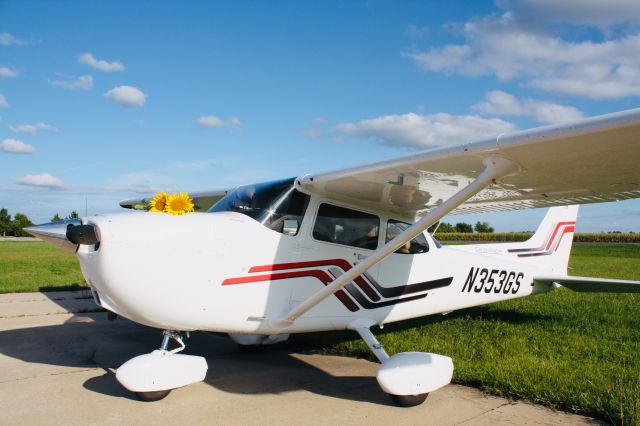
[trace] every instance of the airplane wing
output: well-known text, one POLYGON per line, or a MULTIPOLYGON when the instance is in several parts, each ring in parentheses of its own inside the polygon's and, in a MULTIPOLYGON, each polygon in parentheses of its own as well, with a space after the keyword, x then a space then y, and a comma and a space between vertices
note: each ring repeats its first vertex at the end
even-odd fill
MULTIPOLYGON (((230 190, 218 190, 214 191, 210 191, 193 193, 189 194, 193 201, 194 205, 194 210, 197 212, 206 212, 210 207, 227 194, 230 190)), ((151 197, 124 200, 119 203, 121 207, 139 210, 148 210, 148 203, 154 196, 149 196, 151 197)))
POLYGON ((569 124, 543 127, 499 136, 495 138, 453 147, 418 152, 393 160, 321 174, 304 175, 296 180, 298 189, 306 193, 378 211, 392 212, 415 220, 446 200, 480 175, 485 167, 484 162, 488 157, 502 157, 515 163, 518 167, 509 174, 497 180, 474 196, 456 207, 451 214, 501 211, 621 200, 640 197, 640 108, 586 119, 569 124))
MULTIPOLYGON (((420 152, 393 160, 327 173, 295 178, 296 186, 300 191, 323 198, 341 201, 378 212, 388 212, 414 219, 415 223, 323 288, 282 315, 269 319, 269 324, 275 328, 286 328, 319 303, 349 283, 447 214, 501 211, 538 207, 580 204, 640 198, 640 173, 637 168, 640 155, 640 108, 591 118, 568 124, 545 127, 498 136, 492 139, 451 147, 420 152)), ((585 288, 603 288, 602 281, 586 279, 581 285, 585 288)), ((608 289, 619 289, 620 283, 606 282, 608 289)), ((564 279, 568 286, 580 288, 575 281, 564 279)))
MULTIPOLYGON (((640 198, 640 173, 637 168, 640 155, 640 108, 585 119, 567 124, 543 127, 502 135, 489 139, 448 148, 426 150, 391 160, 320 174, 309 174, 296 179, 296 187, 304 193, 347 203, 365 209, 396 214, 410 220, 414 220, 432 210, 478 177, 486 167, 485 160, 492 158, 503 158, 518 165, 511 173, 497 180, 469 199, 458 205, 450 214, 479 213, 565 205, 582 204, 640 198)), ((228 190, 191 193, 197 211, 205 211, 226 194, 228 190)), ((124 208, 145 209, 150 197, 123 201, 119 204, 124 208)))
POLYGON ((553 275, 548 276, 543 276, 535 277, 533 281, 537 284, 545 284, 549 285, 557 283, 574 291, 581 292, 599 292, 622 293, 633 293, 640 292, 640 281, 634 281, 575 276, 553 275))

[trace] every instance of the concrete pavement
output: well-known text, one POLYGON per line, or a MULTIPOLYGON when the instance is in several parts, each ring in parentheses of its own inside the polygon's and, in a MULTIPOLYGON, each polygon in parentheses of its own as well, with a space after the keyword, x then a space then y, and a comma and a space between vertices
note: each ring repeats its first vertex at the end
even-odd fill
POLYGON ((116 382, 114 370, 126 360, 157 347, 161 339, 159 331, 138 325, 124 319, 107 321, 105 312, 95 312, 96 308, 86 292, 60 292, 9 295, 0 295, 0 424, 78 424, 137 424, 141 423, 174 424, 347 424, 458 425, 601 424, 593 419, 554 411, 534 405, 488 396, 472 388, 451 385, 431 394, 423 405, 407 409, 395 407, 379 388, 375 379, 377 364, 365 360, 330 356, 301 354, 281 349, 250 353, 238 352, 236 345, 223 338, 205 333, 194 333, 187 343, 187 353, 205 356, 210 367, 205 382, 175 390, 164 400, 151 403, 140 402, 116 382))
POLYGON ((94 303, 90 290, 80 290, 78 291, 64 291, 40 293, 20 293, 0 294, 0 319, 21 317, 28 316, 40 316, 72 313, 95 312, 103 310, 94 303))

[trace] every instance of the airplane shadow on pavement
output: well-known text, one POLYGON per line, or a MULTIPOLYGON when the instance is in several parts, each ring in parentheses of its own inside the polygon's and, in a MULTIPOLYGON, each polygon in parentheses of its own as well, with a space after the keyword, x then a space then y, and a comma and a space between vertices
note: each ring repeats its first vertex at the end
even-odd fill
MULTIPOLYGON (((0 332, 0 354, 32 364, 44 364, 56 367, 101 368, 105 371, 104 375, 87 380, 83 385, 88 390, 113 397, 137 399, 135 395, 125 389, 116 381, 114 373, 116 368, 129 359, 141 354, 148 353, 159 346, 161 339, 160 331, 119 318, 115 321, 106 321, 106 312, 77 314, 63 324, 6 330, 0 332)), ((266 349, 252 353, 239 351, 237 345, 225 338, 211 334, 198 332, 192 334, 190 339, 186 340, 187 348, 184 353, 206 357, 209 367, 205 383, 225 392, 239 394, 278 394, 299 390, 303 390, 332 397, 378 404, 391 405, 391 401, 380 389, 373 374, 369 376, 334 375, 329 372, 332 368, 317 367, 304 361, 304 357, 286 349, 266 349)), ((20 372, 15 371, 2 379, 12 379, 11 374, 19 376, 20 372)))
MULTIPOLYGON (((86 312, 100 308, 93 304, 90 294, 86 292, 44 293, 46 300, 30 300, 27 294, 23 303, 35 306, 40 314, 33 316, 34 320, 28 328, 0 329, 0 354, 29 363, 18 366, 10 359, 0 357, 0 382, 65 371, 64 366, 82 369, 101 368, 105 371, 104 375, 87 380, 84 386, 88 390, 114 397, 136 399, 135 395, 123 388, 115 379, 114 370, 133 357, 150 352, 159 347, 162 338, 160 330, 143 326, 122 318, 108 322, 106 312, 86 312), (63 324, 48 325, 56 322, 57 314, 64 312, 76 312, 63 324)), ((331 358, 300 355, 296 352, 358 338, 355 333, 314 333, 294 336, 284 345, 269 347, 254 353, 239 350, 238 345, 218 334, 195 332, 186 341, 187 347, 184 353, 206 357, 209 367, 205 382, 224 392, 239 394, 279 394, 297 390, 302 390, 333 397, 389 405, 390 401, 379 387, 375 378, 375 368, 359 370, 353 376, 331 367, 331 358)), ((545 315, 524 313, 507 309, 480 307, 455 312, 444 317, 438 315, 390 324, 382 333, 395 332, 412 327, 426 326, 460 316, 467 316, 516 323, 520 323, 548 319, 545 315)), ((20 316, 9 312, 10 304, 5 304, 5 318, 20 316)), ((11 309, 21 311, 23 304, 18 303, 11 309)))

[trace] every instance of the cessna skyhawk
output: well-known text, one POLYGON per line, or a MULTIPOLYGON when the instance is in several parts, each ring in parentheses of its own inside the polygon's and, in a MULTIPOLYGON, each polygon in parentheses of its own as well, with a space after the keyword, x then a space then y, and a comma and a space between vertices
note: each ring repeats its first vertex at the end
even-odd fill
MULTIPOLYGON (((183 334, 196 330, 226 333, 239 344, 270 344, 287 338, 290 333, 351 329, 358 333, 381 362, 376 380, 399 406, 419 405, 429 393, 450 383, 454 365, 448 356, 415 352, 388 355, 369 329, 373 326, 546 292, 562 285, 576 291, 639 292, 640 282, 568 276, 567 267, 579 204, 640 198, 640 108, 561 125, 522 131, 455 147, 430 150, 364 166, 239 187, 230 190, 193 194, 197 212, 181 216, 135 211, 84 218, 70 223, 39 225, 27 229, 31 233, 75 253, 98 306, 134 321, 165 331, 160 349, 129 360, 116 371, 119 382, 145 400, 159 400, 172 389, 203 380, 208 367, 204 357, 178 354, 184 347, 183 334), (550 208, 535 234, 527 242, 442 247, 426 230, 448 214, 504 211, 540 207, 550 208), (172 339, 179 345, 169 350, 172 339)), ((121 206, 135 209, 149 200, 124 200, 121 206)))

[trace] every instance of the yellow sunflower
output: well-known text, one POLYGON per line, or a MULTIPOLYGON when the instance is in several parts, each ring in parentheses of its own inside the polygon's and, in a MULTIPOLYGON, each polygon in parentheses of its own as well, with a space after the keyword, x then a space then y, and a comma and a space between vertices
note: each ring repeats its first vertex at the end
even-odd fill
POLYGON ((150 208, 149 211, 152 212, 157 212, 161 213, 165 211, 165 207, 167 203, 168 196, 168 192, 160 192, 155 194, 154 198, 148 203, 150 208))
POLYGON ((174 215, 182 215, 188 212, 194 211, 194 205, 191 199, 187 193, 182 193, 177 194, 173 194, 168 197, 165 208, 165 212, 174 215))

